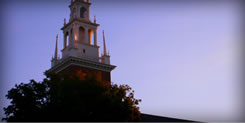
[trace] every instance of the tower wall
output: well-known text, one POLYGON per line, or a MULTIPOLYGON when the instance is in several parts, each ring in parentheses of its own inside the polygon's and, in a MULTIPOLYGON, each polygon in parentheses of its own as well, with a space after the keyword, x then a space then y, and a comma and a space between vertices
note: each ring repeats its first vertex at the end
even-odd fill
POLYGON ((85 79, 86 77, 90 78, 89 77, 97 78, 95 79, 100 81, 107 82, 111 82, 111 77, 110 72, 103 71, 89 68, 73 65, 72 65, 67 68, 58 73, 59 74, 68 74, 66 73, 78 75, 80 78, 81 79, 85 79))

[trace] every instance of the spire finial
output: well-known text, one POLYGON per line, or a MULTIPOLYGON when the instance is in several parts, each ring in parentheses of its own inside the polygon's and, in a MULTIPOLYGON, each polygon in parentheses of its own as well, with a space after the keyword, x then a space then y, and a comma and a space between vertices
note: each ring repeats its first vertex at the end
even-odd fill
POLYGON ((56 40, 56 44, 55 51, 55 55, 54 59, 57 60, 58 60, 58 42, 59 38, 57 33, 56 40))
POLYGON ((96 14, 94 17, 94 21, 95 25, 97 20, 96 19, 96 14))
POLYGON ((103 42, 104 50, 103 48, 104 52, 104 55, 107 55, 106 45, 105 41, 105 37, 104 30, 103 31, 103 42))
POLYGON ((66 25, 66 18, 64 18, 64 25, 66 25))

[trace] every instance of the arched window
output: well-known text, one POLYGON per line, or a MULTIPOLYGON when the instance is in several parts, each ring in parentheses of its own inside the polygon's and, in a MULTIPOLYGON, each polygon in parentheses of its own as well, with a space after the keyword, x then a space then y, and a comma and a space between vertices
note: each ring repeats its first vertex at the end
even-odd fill
POLYGON ((94 34, 92 29, 90 29, 88 30, 89 44, 92 45, 93 45, 94 38, 93 34, 94 34))
POLYGON ((87 12, 86 8, 82 7, 80 9, 80 16, 81 18, 85 18, 86 16, 86 10, 87 12))
POLYGON ((79 27, 79 42, 84 43, 85 43, 85 29, 83 27, 79 27))

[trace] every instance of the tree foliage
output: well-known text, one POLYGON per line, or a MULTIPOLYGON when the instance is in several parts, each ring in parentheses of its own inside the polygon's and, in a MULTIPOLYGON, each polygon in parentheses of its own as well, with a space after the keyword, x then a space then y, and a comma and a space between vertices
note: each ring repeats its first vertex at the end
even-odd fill
POLYGON ((74 75, 68 75, 46 74, 46 78, 41 82, 37 82, 33 80, 26 84, 22 83, 9 90, 6 97, 11 100, 11 105, 4 109, 6 116, 3 120, 8 121, 50 121, 48 122, 57 121, 55 122, 64 121, 130 121, 140 121, 141 119, 138 105, 140 100, 134 98, 134 91, 127 85, 106 84, 105 82, 98 81, 92 78, 88 78, 84 80, 79 79, 79 77, 74 75))

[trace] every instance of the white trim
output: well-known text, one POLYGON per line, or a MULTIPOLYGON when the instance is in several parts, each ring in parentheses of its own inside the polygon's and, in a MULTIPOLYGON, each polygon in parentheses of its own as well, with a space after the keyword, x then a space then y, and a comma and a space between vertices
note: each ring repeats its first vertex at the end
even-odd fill
POLYGON ((105 64, 98 62, 92 61, 85 59, 75 57, 69 56, 71 57, 68 57, 64 59, 63 59, 58 63, 50 69, 49 68, 48 72, 53 72, 57 73, 65 69, 70 66, 75 65, 88 68, 95 69, 108 72, 111 72, 116 66, 111 65, 107 64, 105 64))

